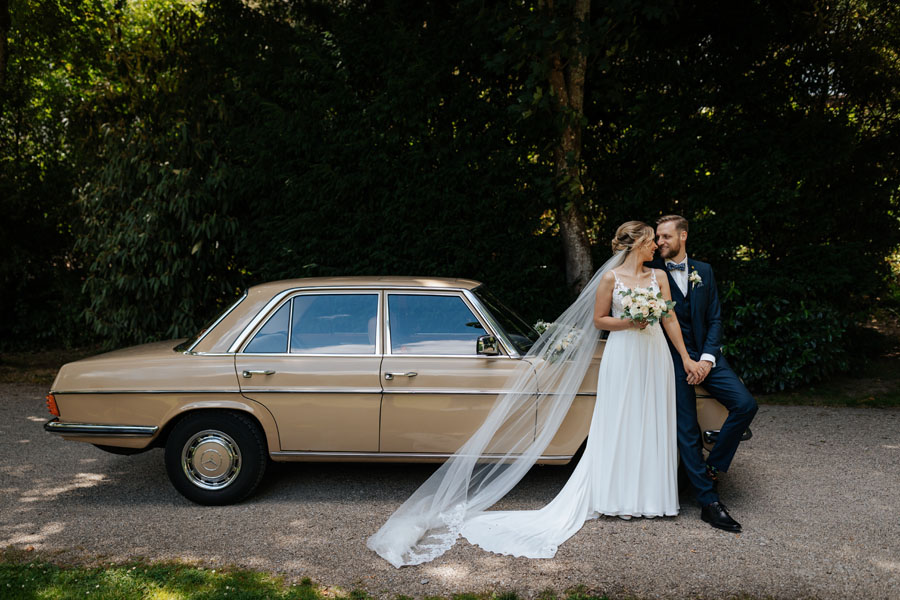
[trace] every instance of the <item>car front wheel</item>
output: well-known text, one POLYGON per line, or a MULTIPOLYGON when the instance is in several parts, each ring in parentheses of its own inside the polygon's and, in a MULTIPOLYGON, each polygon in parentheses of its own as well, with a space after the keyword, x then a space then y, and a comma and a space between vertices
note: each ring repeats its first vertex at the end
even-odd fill
POLYGON ((261 429, 250 418, 239 413, 224 412, 202 412, 188 414, 175 425, 168 438, 165 449, 165 462, 168 475, 173 485, 182 495, 196 503, 206 505, 225 505, 238 502, 252 493, 262 479, 267 463, 266 447, 261 429))

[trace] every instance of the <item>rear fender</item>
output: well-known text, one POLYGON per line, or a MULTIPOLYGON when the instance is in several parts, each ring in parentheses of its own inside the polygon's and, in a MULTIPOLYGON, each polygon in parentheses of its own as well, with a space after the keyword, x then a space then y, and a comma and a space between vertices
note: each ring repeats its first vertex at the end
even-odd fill
POLYGON ((164 444, 169 431, 176 421, 186 414, 191 412, 211 410, 232 410, 249 414, 259 423, 265 436, 269 453, 281 450, 277 425, 273 416, 265 406, 253 400, 243 397, 237 399, 233 397, 218 399, 209 398, 190 402, 178 406, 165 416, 163 430, 157 441, 159 445, 164 444))

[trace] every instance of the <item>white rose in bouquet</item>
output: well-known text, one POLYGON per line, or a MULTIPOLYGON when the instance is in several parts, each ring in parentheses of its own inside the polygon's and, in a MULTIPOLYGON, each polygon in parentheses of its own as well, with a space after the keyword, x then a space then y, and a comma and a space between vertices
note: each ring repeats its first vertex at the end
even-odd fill
POLYGON ((654 326, 674 308, 675 302, 665 300, 660 291, 655 294, 648 288, 636 288, 632 290, 627 289, 618 292, 622 297, 623 312, 622 319, 629 319, 638 323, 646 323, 654 326))

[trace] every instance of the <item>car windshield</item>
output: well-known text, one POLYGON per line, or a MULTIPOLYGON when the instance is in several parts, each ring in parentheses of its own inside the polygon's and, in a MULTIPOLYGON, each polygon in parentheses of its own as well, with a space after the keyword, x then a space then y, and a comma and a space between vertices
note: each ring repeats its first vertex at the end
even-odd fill
POLYGON ((539 337, 539 334, 516 313, 501 302, 482 284, 472 291, 491 313, 519 352, 524 355, 539 337))

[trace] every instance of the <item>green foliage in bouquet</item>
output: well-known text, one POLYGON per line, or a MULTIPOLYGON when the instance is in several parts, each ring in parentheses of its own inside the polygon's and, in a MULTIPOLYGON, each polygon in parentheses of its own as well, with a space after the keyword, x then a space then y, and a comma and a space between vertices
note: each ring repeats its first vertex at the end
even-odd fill
POLYGON ((621 319, 629 319, 638 323, 656 324, 674 308, 676 302, 669 300, 665 300, 661 292, 654 294, 650 288, 636 288, 622 290, 618 293, 622 296, 622 300, 624 311, 621 319))

